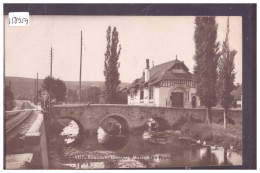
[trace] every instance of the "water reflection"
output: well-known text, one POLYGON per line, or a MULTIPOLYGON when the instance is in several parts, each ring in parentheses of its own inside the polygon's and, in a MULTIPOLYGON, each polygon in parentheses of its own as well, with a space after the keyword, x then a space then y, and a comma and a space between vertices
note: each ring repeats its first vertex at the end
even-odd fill
MULTIPOLYGON (((203 146, 199 144, 194 144, 183 139, 185 138, 180 138, 180 132, 169 130, 158 131, 146 129, 143 134, 131 134, 123 133, 120 129, 116 131, 113 125, 106 129, 113 129, 113 133, 114 134, 109 134, 106 130, 101 127, 98 130, 97 136, 85 136, 80 146, 72 147, 64 146, 64 152, 59 154, 60 160, 63 159, 62 164, 64 168, 79 169, 108 168, 142 168, 149 167, 147 168, 162 167, 183 167, 187 166, 191 167, 200 166, 234 165, 242 165, 242 158, 241 154, 219 147, 203 146), (69 159, 69 161, 63 158, 72 158, 79 153, 86 157, 90 155, 102 157, 105 159, 94 160, 96 159, 88 160, 81 160, 80 165, 78 164, 78 160, 69 159), (111 159, 111 157, 115 158, 126 157, 129 159, 111 159)), ((78 132, 77 127, 70 123, 63 131, 61 134, 66 134, 73 131, 78 132)), ((73 140, 75 136, 67 135, 68 139, 73 140)))
POLYGON ((98 132, 97 130, 98 135, 97 133, 98 142, 106 149, 114 151, 115 150, 119 150, 123 148, 127 143, 128 139, 128 135, 126 134, 112 134, 112 135, 107 133, 102 127, 99 127, 98 132))
POLYGON ((227 150, 226 148, 220 147, 213 149, 211 148, 213 147, 207 147, 205 148, 200 148, 200 161, 201 165, 207 166, 208 165, 212 166, 217 165, 225 166, 238 165, 242 165, 242 156, 238 153, 234 152, 231 150, 227 150))
POLYGON ((65 143, 67 144, 71 144, 73 142, 79 137, 79 128, 78 124, 74 121, 70 121, 68 125, 64 128, 63 129, 61 133, 60 134, 63 138, 65 143))
POLYGON ((215 156, 215 154, 211 152, 211 148, 209 147, 200 149, 198 149, 203 151, 199 153, 204 153, 201 157, 199 161, 199 165, 204 166, 208 166, 219 165, 219 159, 216 154, 215 156))

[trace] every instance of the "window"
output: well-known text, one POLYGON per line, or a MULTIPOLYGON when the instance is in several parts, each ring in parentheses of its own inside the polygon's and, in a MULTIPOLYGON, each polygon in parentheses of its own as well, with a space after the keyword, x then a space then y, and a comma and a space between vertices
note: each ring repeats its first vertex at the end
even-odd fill
POLYGON ((153 92, 154 94, 153 90, 153 86, 149 86, 149 99, 152 100, 153 98, 153 92))
POLYGON ((132 90, 134 89, 130 90, 130 95, 131 99, 134 99, 134 90, 132 90))
POLYGON ((144 100, 144 92, 143 87, 140 87, 140 100, 144 100))

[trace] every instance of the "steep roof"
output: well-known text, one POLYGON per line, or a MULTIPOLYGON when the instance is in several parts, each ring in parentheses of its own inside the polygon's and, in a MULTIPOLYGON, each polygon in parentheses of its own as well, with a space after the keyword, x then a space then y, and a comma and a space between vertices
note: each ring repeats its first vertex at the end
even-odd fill
POLYGON ((183 61, 179 61, 178 59, 161 64, 157 65, 153 67, 149 70, 150 74, 150 77, 148 81, 146 83, 143 75, 141 78, 140 78, 133 81, 129 88, 133 88, 138 86, 140 84, 145 84, 150 83, 154 85, 155 85, 163 79, 192 79, 192 75, 189 71, 188 73, 188 68, 186 66, 183 61), (186 73, 165 73, 169 70, 177 63, 183 64, 184 69, 187 71, 186 73))

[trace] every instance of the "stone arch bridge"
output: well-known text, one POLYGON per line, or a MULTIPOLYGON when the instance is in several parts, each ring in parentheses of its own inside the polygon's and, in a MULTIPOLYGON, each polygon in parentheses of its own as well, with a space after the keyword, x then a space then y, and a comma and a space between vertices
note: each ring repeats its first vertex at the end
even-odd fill
POLYGON ((79 124, 82 133, 92 132, 96 132, 99 127, 103 121, 107 118, 111 117, 119 121, 123 125, 131 132, 133 129, 142 127, 147 121, 151 118, 162 120, 172 127, 177 123, 183 118, 193 119, 203 121, 205 121, 206 115, 205 109, 191 109, 183 108, 161 107, 141 106, 119 105, 91 105, 57 105, 52 107, 50 111, 50 118, 49 116, 50 125, 52 125, 57 119, 66 118, 73 120, 79 124))

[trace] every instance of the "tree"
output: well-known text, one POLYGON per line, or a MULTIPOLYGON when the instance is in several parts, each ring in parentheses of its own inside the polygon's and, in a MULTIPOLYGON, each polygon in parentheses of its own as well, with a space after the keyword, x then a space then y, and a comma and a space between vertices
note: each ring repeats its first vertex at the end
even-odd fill
POLYGON ((82 101, 86 103, 86 102, 93 103, 99 103, 99 99, 101 94, 101 89, 98 87, 87 87, 89 88, 85 88, 82 92, 82 101))
POLYGON ((54 92, 55 97, 58 102, 60 101, 64 101, 65 99, 66 94, 67 90, 67 88, 65 84, 62 80, 58 79, 55 80, 54 90, 55 94, 54 92))
POLYGON ((116 29, 116 27, 114 27, 112 33, 112 37, 111 34, 111 27, 109 26, 107 30, 107 44, 105 56, 104 65, 105 86, 105 97, 106 103, 114 103, 118 87, 121 82, 120 82, 119 78, 119 74, 118 69, 120 66, 119 62, 118 62, 121 50, 121 45, 118 46, 119 39, 118 38, 118 33, 116 29))
POLYGON ((68 91, 66 97, 66 101, 72 103, 74 103, 78 101, 78 98, 77 91, 72 89, 68 89, 68 91))
POLYGON ((195 62, 194 69, 194 78, 196 85, 197 94, 200 98, 201 102, 207 109, 206 123, 211 123, 211 107, 215 106, 217 101, 216 92, 217 68, 219 56, 218 50, 219 48, 219 44, 216 40, 217 36, 217 30, 218 26, 216 22, 215 17, 195 17, 195 32, 194 36, 195 48, 195 53, 194 58, 195 62))
POLYGON ((45 91, 46 90, 51 97, 54 98, 54 87, 55 79, 49 76, 47 77, 43 80, 42 87, 45 91))
POLYGON ((127 92, 124 90, 120 90, 122 91, 118 91, 116 95, 115 103, 120 104, 127 104, 127 92))
POLYGON ((14 105, 14 95, 10 88, 7 86, 5 86, 5 110, 9 110, 13 109, 14 105))
POLYGON ((58 101, 64 101, 65 99, 67 89, 65 84, 62 80, 53 78, 54 77, 47 76, 49 77, 46 77, 43 81, 42 88, 47 91, 50 96, 52 97, 50 98, 55 98, 57 102, 58 101))
POLYGON ((226 122, 228 109, 232 104, 234 97, 231 92, 235 89, 234 81, 235 77, 234 66, 234 58, 237 52, 236 50, 230 50, 229 45, 229 37, 228 39, 229 31, 229 19, 228 17, 227 25, 227 29, 226 38, 222 46, 222 55, 219 62, 219 66, 218 85, 218 95, 221 105, 224 109, 224 128, 226 128, 227 124, 226 122))

